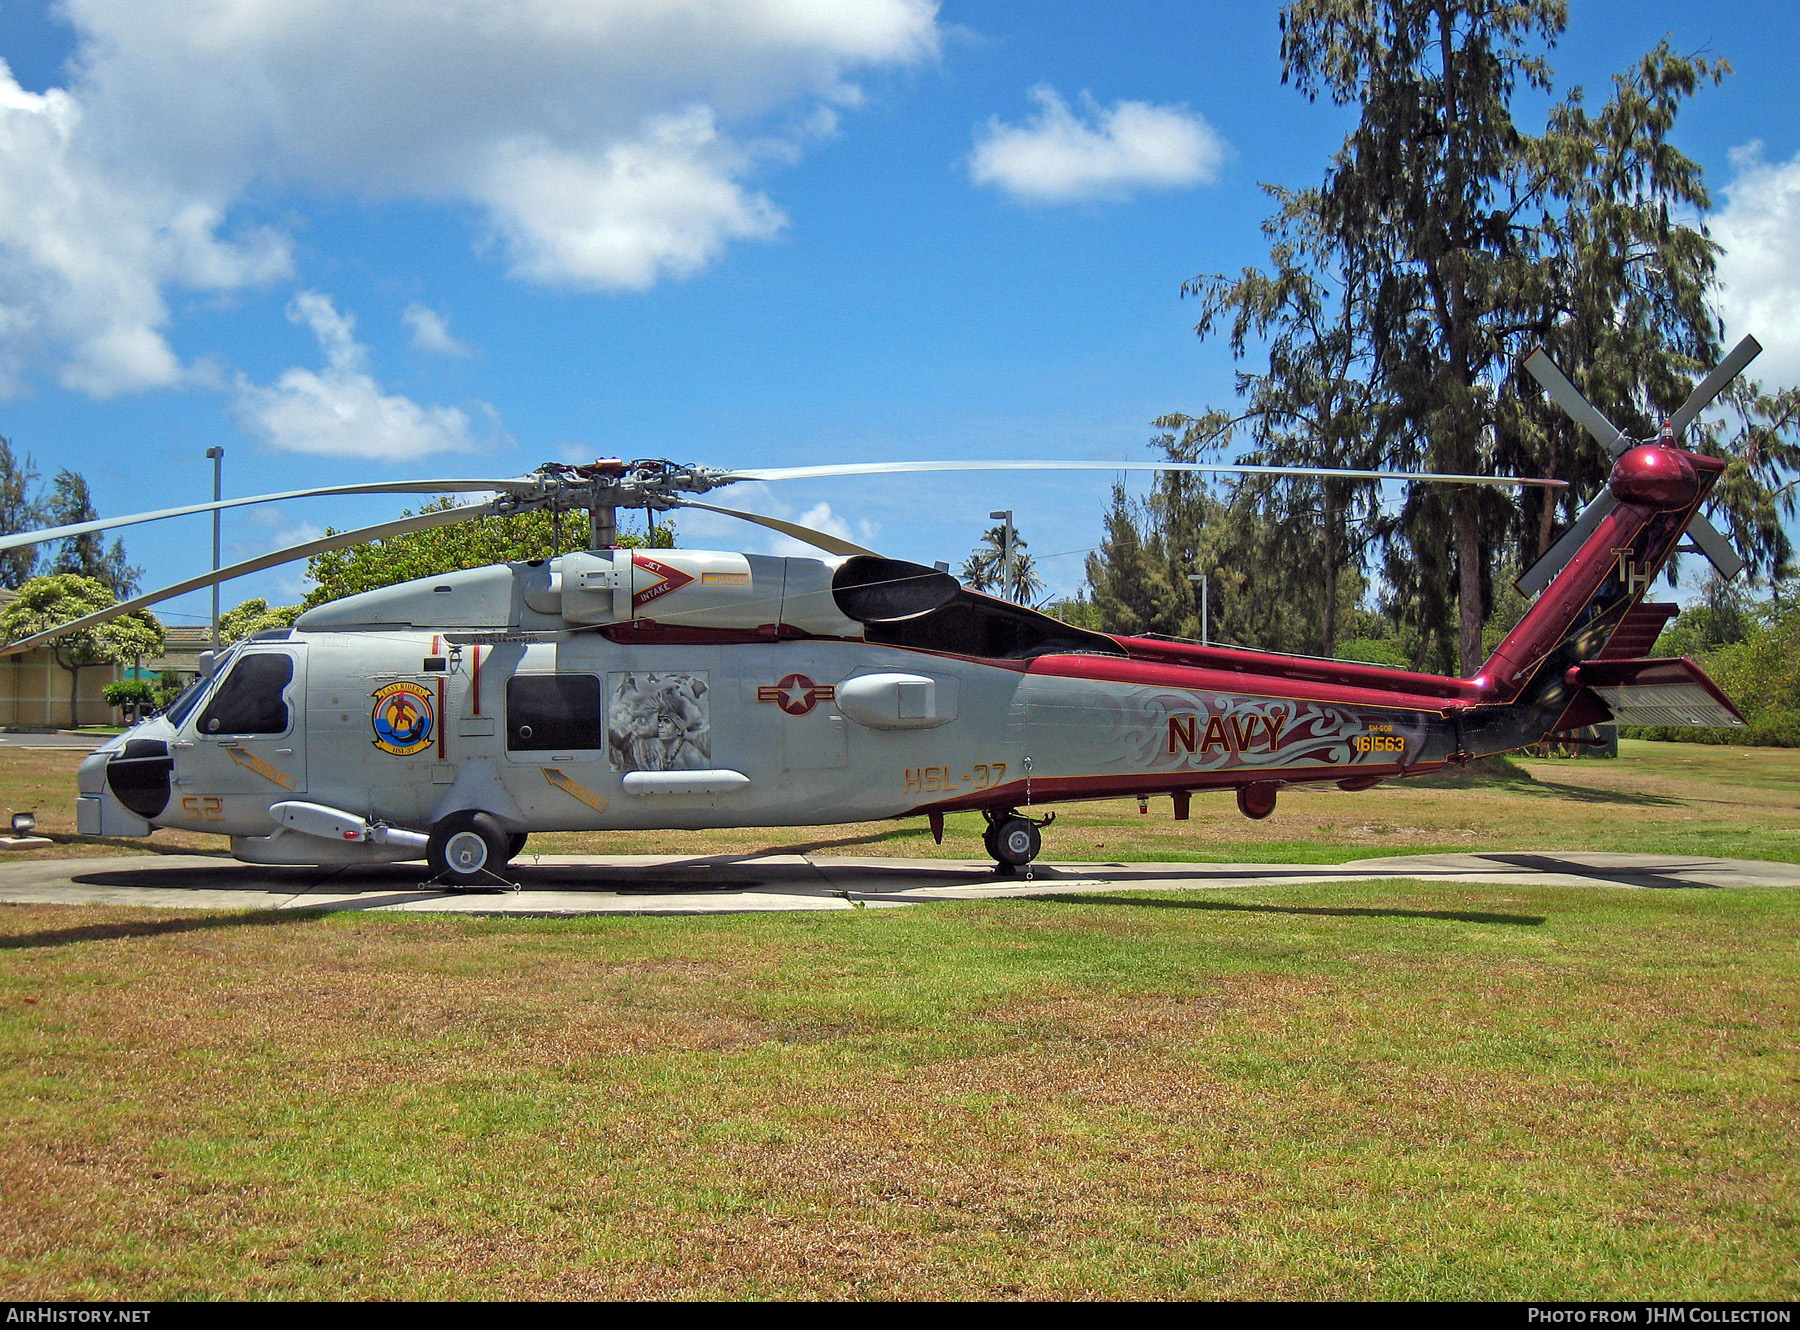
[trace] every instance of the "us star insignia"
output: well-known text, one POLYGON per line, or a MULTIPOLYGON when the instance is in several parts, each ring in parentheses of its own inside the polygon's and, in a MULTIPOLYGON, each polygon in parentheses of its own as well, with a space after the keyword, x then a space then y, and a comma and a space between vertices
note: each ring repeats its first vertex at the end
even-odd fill
POLYGON ((799 673, 789 673, 776 684, 759 686, 757 690, 758 702, 775 702, 783 712, 791 716, 805 716, 820 702, 835 699, 835 686, 817 684, 809 676, 799 673))

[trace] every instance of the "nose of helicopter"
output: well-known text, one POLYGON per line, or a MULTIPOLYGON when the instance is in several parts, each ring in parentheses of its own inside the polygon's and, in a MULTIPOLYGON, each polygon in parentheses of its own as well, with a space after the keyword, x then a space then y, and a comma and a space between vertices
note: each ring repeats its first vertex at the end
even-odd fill
POLYGON ((88 754, 78 768, 77 783, 79 792, 84 795, 99 795, 104 791, 108 764, 112 756, 122 745, 115 742, 88 754))
POLYGON ((1698 479, 1693 466, 1680 450, 1658 444, 1644 444, 1626 451, 1617 461, 1608 482, 1611 492, 1620 502, 1662 510, 1680 509, 1691 503, 1698 489, 1698 479))
POLYGON ((148 820, 162 813, 171 795, 173 760, 169 744, 174 730, 160 717, 144 721, 85 757, 78 770, 78 787, 81 795, 91 797, 110 792, 126 809, 148 820))

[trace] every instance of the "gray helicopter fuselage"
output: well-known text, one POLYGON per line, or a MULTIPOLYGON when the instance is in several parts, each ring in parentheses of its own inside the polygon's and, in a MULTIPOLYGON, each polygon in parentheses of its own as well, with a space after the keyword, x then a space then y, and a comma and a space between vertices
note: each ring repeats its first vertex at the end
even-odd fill
POLYGON ((880 598, 906 579, 871 580, 873 601, 844 592, 840 561, 669 551, 620 552, 473 570, 349 597, 232 648, 194 695, 100 749, 82 769, 82 830, 140 836, 156 825, 229 835, 239 857, 265 862, 364 862, 418 857, 425 833, 462 809, 490 813, 511 833, 811 825, 1164 789, 1240 788, 1260 780, 1376 778, 1442 762, 1450 746, 1443 699, 1413 706, 1371 690, 1359 705, 1292 682, 1273 688, 1243 678, 1227 693, 1192 668, 1129 664, 1114 641, 954 589, 953 630, 993 657, 866 640, 864 621, 910 609, 880 598))

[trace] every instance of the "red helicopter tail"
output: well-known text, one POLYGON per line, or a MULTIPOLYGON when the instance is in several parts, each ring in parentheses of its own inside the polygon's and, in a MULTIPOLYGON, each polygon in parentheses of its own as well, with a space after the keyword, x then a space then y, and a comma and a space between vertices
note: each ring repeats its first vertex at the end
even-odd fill
POLYGON ((1519 582, 1522 589, 1543 585, 1542 593, 1472 681, 1489 700, 1535 709, 1549 733, 1612 720, 1642 724, 1737 726, 1745 722, 1720 689, 1692 661, 1644 658, 1677 606, 1643 601, 1689 528, 1725 466, 1722 461, 1656 443, 1630 448, 1621 456, 1604 491, 1557 547, 1519 582))

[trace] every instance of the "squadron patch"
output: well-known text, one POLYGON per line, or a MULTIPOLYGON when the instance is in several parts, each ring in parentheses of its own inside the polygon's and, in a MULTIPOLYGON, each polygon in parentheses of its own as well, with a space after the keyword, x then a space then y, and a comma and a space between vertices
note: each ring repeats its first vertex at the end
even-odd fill
POLYGON ((387 685, 375 692, 371 719, 375 746, 387 753, 400 756, 412 755, 430 747, 436 726, 433 705, 429 691, 417 683, 404 681, 387 685))

